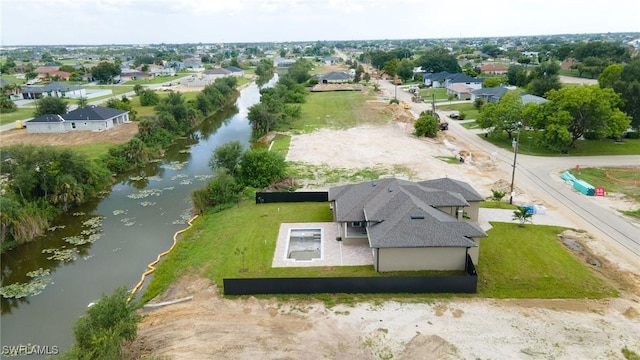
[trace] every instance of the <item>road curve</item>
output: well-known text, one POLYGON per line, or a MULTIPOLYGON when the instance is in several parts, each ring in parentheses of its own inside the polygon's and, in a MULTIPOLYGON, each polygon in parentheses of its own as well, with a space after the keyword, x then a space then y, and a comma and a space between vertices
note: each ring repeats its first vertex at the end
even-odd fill
MULTIPOLYGON (((516 165, 515 182, 516 186, 538 196, 545 202, 553 205, 574 221, 579 228, 585 230, 595 237, 610 244, 609 248, 633 263, 640 263, 640 223, 603 207, 598 204, 595 198, 585 196, 573 190, 559 178, 559 173, 565 169, 574 168, 578 165, 582 167, 623 166, 640 166, 640 155, 571 157, 539 157, 518 154, 516 165)), ((512 151, 500 148, 484 140, 455 121, 450 121, 449 133, 473 152, 483 152, 489 156, 494 155, 501 170, 511 175, 514 155, 512 151)), ((392 97, 396 94, 399 100, 411 103, 411 110, 416 116, 423 110, 431 109, 431 103, 412 103, 409 94, 387 81, 377 81, 378 85, 387 96, 392 97)), ((446 116, 447 112, 437 111, 442 116, 446 116)))

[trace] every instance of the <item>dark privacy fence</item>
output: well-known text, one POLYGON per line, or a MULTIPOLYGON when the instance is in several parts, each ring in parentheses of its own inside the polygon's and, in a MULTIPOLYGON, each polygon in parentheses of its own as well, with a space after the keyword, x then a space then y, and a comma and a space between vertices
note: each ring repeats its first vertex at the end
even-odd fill
POLYGON ((223 279, 224 295, 287 294, 341 293, 477 293, 477 277, 475 268, 471 259, 467 257, 467 275, 423 277, 334 277, 328 278, 324 277, 314 278, 243 278, 223 279))
POLYGON ((256 192, 256 204, 265 203, 290 202, 328 202, 328 192, 256 192))

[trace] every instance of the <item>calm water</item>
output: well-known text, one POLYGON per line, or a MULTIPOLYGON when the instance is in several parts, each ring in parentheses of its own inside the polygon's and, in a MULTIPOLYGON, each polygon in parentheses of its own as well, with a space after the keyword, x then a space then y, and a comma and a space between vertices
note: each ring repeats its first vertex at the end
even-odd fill
MULTIPOLYGON (((1 345, 31 344, 57 346, 63 351, 73 343, 72 324, 85 310, 89 303, 121 286, 132 288, 139 280, 147 265, 171 245, 174 232, 185 227, 192 207, 190 197, 192 190, 205 186, 212 172, 208 166, 208 161, 215 147, 236 139, 248 147, 252 131, 247 118, 248 108, 259 101, 260 94, 257 86, 253 84, 242 90, 237 102, 237 112, 224 114, 208 121, 196 132, 169 150, 164 160, 128 174, 112 190, 106 197, 88 203, 59 218, 53 225, 65 226, 48 232, 45 239, 22 246, 2 256, 2 285, 27 282, 31 280, 25 273, 41 268, 50 270, 52 274, 44 277, 51 282, 40 294, 20 299, 2 299, 1 332, 1 345), (93 243, 75 246, 68 243, 62 238, 79 235, 83 231, 90 231, 91 227, 82 224, 91 218, 102 224, 93 230, 100 237, 93 243), (46 249, 73 249, 74 261, 48 260, 52 253, 42 253, 46 249), (143 180, 136 180, 142 175, 147 177, 143 180)), ((266 87, 278 81, 276 77, 266 87)))

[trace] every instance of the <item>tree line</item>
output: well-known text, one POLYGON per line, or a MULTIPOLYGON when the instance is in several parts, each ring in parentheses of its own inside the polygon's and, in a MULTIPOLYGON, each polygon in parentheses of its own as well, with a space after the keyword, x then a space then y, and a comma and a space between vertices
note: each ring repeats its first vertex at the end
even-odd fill
MULTIPOLYGON (((1 149, 2 196, 0 200, 0 241, 4 248, 30 241, 42 234, 52 219, 57 215, 96 196, 99 192, 105 190, 112 182, 111 174, 118 173, 146 164, 151 159, 160 157, 176 138, 184 135, 190 131, 204 118, 232 105, 238 94, 235 77, 227 77, 217 80, 202 91, 195 100, 186 101, 179 92, 170 92, 167 97, 160 99, 155 107, 155 114, 140 118, 136 135, 126 143, 109 148, 108 152, 95 161, 70 149, 17 145, 1 149)), ((109 99, 107 106, 131 111, 131 104, 127 97, 109 99)))

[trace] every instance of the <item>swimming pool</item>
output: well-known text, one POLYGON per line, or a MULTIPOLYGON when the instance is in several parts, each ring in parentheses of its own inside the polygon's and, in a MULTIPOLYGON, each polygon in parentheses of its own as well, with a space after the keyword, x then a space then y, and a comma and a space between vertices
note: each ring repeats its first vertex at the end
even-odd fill
POLYGON ((298 228, 289 230, 289 240, 285 258, 300 261, 310 261, 316 259, 322 259, 322 229, 318 228, 312 229, 301 229, 298 228))

